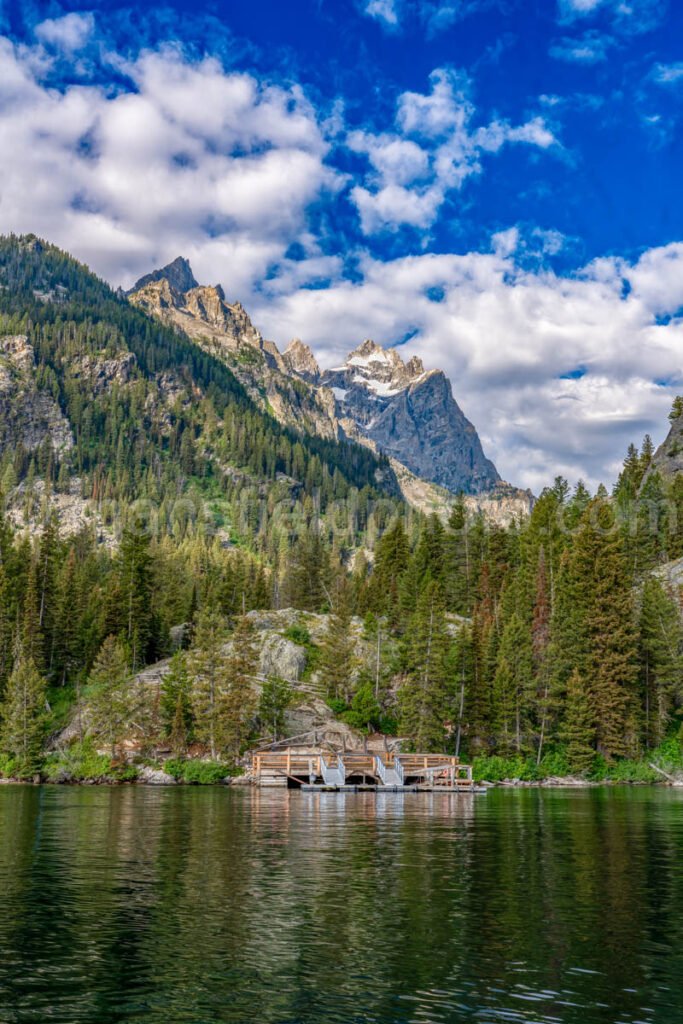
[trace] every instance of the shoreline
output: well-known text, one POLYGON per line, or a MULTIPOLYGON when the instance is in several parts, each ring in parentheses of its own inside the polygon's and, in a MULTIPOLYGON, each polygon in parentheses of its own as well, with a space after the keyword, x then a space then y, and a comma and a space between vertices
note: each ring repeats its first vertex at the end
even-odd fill
MULTIPOLYGON (((0 786, 42 786, 59 787, 82 786, 91 787, 95 786, 115 788, 127 787, 172 788, 270 788, 260 787, 250 778, 245 776, 238 776, 205 783, 175 779, 171 777, 164 779, 139 778, 135 779, 116 779, 109 777, 98 779, 68 779, 52 780, 45 778, 22 779, 18 778, 0 778, 0 786)), ((683 789, 683 779, 670 781, 664 779, 651 781, 598 780, 579 779, 575 777, 558 777, 548 779, 531 781, 512 779, 493 782, 485 780, 478 780, 477 785, 490 789, 510 790, 531 789, 559 789, 634 788, 650 788, 683 789)), ((475 795, 460 791, 456 795, 475 795)))

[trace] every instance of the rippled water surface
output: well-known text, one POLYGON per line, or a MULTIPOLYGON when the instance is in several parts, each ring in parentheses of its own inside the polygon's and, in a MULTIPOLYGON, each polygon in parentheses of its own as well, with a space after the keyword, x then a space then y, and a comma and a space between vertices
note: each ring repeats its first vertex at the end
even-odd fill
POLYGON ((552 1022, 620 1024, 683 1022, 683 792, 648 789, 573 791, 493 791, 487 796, 331 794, 247 790, 0 786, 0 1023, 127 1022, 277 1024, 480 1022, 552 1022))

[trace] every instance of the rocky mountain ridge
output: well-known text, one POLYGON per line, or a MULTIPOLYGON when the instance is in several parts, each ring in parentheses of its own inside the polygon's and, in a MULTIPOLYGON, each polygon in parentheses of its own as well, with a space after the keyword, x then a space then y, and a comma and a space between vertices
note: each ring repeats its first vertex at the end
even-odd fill
POLYGON ((445 509, 455 494, 462 493, 476 499, 476 507, 502 521, 529 512, 532 496, 503 482, 492 462, 485 456, 476 429, 464 415, 453 396, 449 380, 440 369, 426 370, 418 356, 404 362, 396 348, 385 349, 368 339, 351 352, 341 366, 322 371, 309 347, 295 338, 281 354, 274 342, 263 339, 240 302, 227 302, 221 286, 198 286, 188 262, 179 257, 166 267, 145 276, 128 292, 130 302, 186 333, 202 347, 226 361, 251 396, 282 423, 324 437, 358 442, 389 456, 400 479, 406 499, 423 508, 445 509))

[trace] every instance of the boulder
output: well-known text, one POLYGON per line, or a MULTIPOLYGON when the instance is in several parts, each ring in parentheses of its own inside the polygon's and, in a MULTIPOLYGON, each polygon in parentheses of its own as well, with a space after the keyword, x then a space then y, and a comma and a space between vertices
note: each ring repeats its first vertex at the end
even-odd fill
POLYGON ((175 778, 161 769, 157 769, 150 766, 143 766, 138 773, 138 782, 147 785, 176 785, 177 782, 175 778))

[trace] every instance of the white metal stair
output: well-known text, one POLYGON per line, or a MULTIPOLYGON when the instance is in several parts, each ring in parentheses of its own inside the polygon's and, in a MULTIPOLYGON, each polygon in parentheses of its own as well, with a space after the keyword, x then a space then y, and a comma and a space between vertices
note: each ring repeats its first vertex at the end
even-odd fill
POLYGON ((404 775, 402 766, 399 760, 395 757, 393 766, 386 765, 380 756, 376 754, 375 759, 375 766, 377 774, 381 781, 381 786, 392 787, 404 786, 404 775))
POLYGON ((325 760, 324 756, 320 756, 320 763, 324 785, 329 786, 342 786, 345 784, 346 774, 344 764, 341 756, 338 757, 336 766, 331 765, 325 760))

